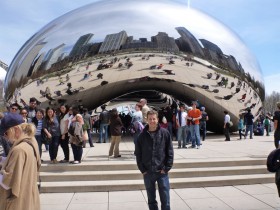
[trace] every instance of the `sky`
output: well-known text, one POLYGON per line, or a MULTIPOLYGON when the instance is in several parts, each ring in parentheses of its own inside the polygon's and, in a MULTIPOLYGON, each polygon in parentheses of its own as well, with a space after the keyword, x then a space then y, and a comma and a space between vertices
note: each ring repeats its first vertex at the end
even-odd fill
MULTIPOLYGON (((263 73, 265 84, 267 94, 271 94, 273 90, 280 93, 280 66, 280 41, 279 37, 280 31, 280 15, 279 11, 280 5, 280 0, 268 0, 264 1, 250 0, 188 0, 175 0, 173 1, 182 2, 188 4, 193 8, 201 11, 211 16, 224 24, 238 35, 256 57, 259 63, 263 73)), ((1 28, 0 35, 0 60, 9 65, 15 55, 23 44, 35 33, 48 23, 66 13, 83 6, 98 1, 96 0, 24 0, 11 0, 7 1, 0 1, 0 24, 1 28)), ((0 69, 0 78, 4 78, 3 70, 0 69)))

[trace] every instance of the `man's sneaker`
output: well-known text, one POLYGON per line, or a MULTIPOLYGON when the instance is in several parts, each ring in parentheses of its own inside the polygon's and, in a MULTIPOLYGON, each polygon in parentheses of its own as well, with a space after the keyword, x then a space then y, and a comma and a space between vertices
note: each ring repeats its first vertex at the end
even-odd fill
POLYGON ((200 149, 200 146, 196 146, 196 149, 200 149))

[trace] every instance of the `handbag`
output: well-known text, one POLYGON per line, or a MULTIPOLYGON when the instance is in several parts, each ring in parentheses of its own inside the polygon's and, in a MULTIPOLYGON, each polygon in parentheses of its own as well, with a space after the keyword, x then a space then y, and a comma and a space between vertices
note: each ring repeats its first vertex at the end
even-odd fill
MULTIPOLYGON (((42 143, 48 145, 51 143, 52 139, 53 138, 49 138, 46 133, 45 133, 43 129, 42 128, 41 135, 42 139, 42 143)), ((47 130, 49 131, 48 127, 47 130)))
POLYGON ((48 138, 47 134, 44 133, 46 132, 43 132, 42 137, 42 143, 48 145, 51 143, 52 139, 53 138, 48 138))

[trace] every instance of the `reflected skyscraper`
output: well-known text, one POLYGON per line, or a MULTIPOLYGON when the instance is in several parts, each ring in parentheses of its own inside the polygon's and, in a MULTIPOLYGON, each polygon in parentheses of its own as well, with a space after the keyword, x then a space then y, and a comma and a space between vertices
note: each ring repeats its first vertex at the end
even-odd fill
POLYGON ((69 56, 72 57, 76 56, 81 54, 83 46, 87 45, 92 37, 93 37, 93 34, 89 33, 89 34, 84 35, 79 38, 73 47, 71 51, 69 56))
POLYGON ((193 36, 193 34, 188 31, 185 27, 176 27, 176 29, 181 36, 178 40, 179 44, 179 45, 181 48, 180 50, 187 52, 189 52, 200 57, 204 57, 204 52, 203 54, 202 48, 199 43, 197 39, 193 36))
MULTIPOLYGON (((250 51, 238 37, 222 24, 205 14, 174 1, 148 0, 109 0, 94 3, 78 9, 52 21, 31 37, 17 53, 10 67, 5 84, 5 98, 8 104, 13 102, 15 89, 21 89, 22 98, 27 101, 31 95, 39 100, 42 107, 52 106, 56 107, 61 103, 67 103, 73 105, 82 105, 90 109, 94 109, 107 102, 114 99, 126 98, 127 94, 137 94, 148 97, 150 93, 156 91, 166 94, 169 98, 189 104, 193 100, 197 100, 201 106, 207 107, 209 118, 208 130, 221 132, 223 123, 223 111, 228 110, 235 125, 241 113, 250 108, 256 117, 261 113, 264 96, 264 87, 261 71, 257 61, 250 51), (63 83, 58 83, 58 79, 63 80, 63 83)), ((166 106, 169 100, 162 100, 162 106, 166 106)), ((152 96, 149 103, 153 103, 152 96)))

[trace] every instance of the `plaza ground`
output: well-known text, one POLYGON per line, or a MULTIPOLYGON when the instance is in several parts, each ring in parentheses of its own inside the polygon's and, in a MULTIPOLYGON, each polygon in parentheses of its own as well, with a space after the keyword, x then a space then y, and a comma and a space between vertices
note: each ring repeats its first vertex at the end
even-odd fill
MULTIPOLYGON (((213 187, 171 189, 171 210, 180 210, 199 209, 203 210, 212 209, 218 210, 235 209, 258 210, 280 209, 280 202, 275 183, 265 183, 267 184, 240 185, 213 187)), ((136 191, 118 191, 74 193, 44 193, 40 194, 42 210, 52 209, 53 210, 86 210, 90 209, 103 210, 143 210, 148 209, 146 191, 144 190, 138 190, 136 191)), ((236 160, 252 158, 266 158, 270 151, 274 149, 273 136, 262 136, 260 137, 254 136, 254 139, 238 140, 238 135, 233 135, 230 142, 223 141, 225 136, 210 134, 207 140, 203 142, 200 149, 177 149, 177 142, 174 140, 174 162, 186 161, 215 160, 227 160, 231 159, 236 160)), ((84 149, 83 160, 81 164, 101 163, 103 164, 116 162, 117 163, 135 163, 133 152, 134 145, 131 137, 125 137, 120 145, 120 150, 121 158, 116 158, 108 157, 108 153, 110 144, 106 143, 99 144, 95 143, 95 147, 89 147, 89 145, 84 149)), ((49 157, 47 152, 43 152, 44 166, 47 166, 49 157)), ((60 147, 58 156, 58 160, 63 159, 63 154, 60 147)), ((94 142, 97 142, 97 135, 94 133, 94 142)), ((73 157, 70 149, 70 159, 73 157)), ((158 202, 160 203, 159 195, 157 195, 158 202)))

